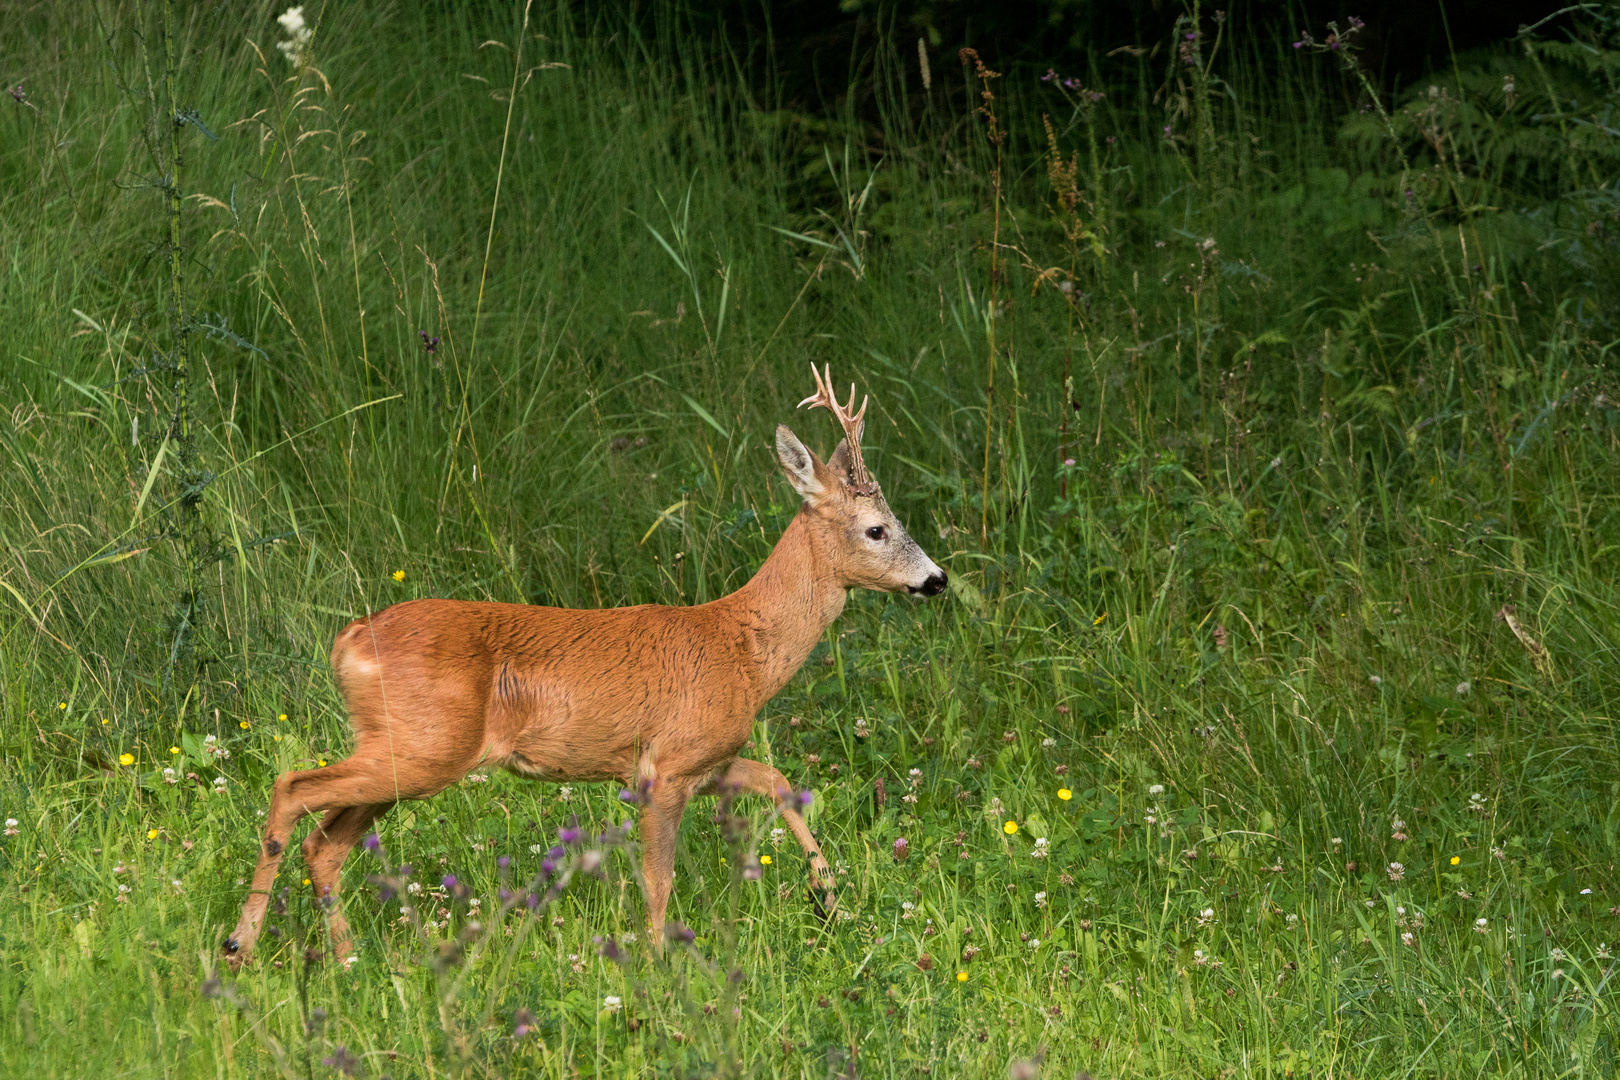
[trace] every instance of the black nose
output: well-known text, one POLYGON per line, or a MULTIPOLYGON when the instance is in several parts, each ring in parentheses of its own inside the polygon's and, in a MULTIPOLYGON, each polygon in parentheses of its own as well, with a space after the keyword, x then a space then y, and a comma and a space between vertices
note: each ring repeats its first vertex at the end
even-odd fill
POLYGON ((946 573, 941 569, 937 574, 929 576, 921 586, 911 588, 911 592, 926 596, 936 596, 945 590, 948 580, 946 573))

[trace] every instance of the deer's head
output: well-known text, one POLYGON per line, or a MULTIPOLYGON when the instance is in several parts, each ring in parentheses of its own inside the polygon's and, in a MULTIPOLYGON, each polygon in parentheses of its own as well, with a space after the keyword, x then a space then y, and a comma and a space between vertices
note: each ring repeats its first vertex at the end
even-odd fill
POLYGON ((848 404, 841 407, 831 393, 830 371, 826 378, 812 366, 818 391, 799 405, 828 408, 839 421, 846 435, 826 463, 805 447, 786 425, 777 426, 776 451, 789 479, 802 498, 819 550, 830 559, 841 586, 933 596, 945 590, 947 573, 926 556, 889 509, 877 482, 868 475, 861 453, 860 442, 866 399, 858 412, 852 413, 855 391, 852 385, 848 404))

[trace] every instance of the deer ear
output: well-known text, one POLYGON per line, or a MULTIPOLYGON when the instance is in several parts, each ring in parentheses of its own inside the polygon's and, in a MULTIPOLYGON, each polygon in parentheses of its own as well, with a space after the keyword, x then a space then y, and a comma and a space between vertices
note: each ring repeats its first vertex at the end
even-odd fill
POLYGON ((847 438, 840 441, 833 453, 826 463, 827 468, 838 478, 847 484, 852 482, 853 472, 853 459, 847 438))
POLYGON ((827 492, 822 478, 826 468, 811 451, 807 449, 786 425, 779 425, 776 431, 776 449, 778 457, 794 489, 807 501, 814 502, 827 492))

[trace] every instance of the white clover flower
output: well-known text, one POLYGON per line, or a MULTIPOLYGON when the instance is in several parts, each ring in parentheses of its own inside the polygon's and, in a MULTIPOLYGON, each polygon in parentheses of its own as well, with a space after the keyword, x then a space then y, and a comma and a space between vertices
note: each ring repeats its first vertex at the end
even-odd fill
POLYGON ((1047 837, 1037 837, 1034 842, 1034 848, 1032 852, 1032 857, 1037 858, 1044 858, 1048 856, 1049 844, 1047 837))
POLYGON ((1484 917, 1480 917, 1475 920, 1474 928, 1477 933, 1484 934, 1488 933, 1488 920, 1484 917))
POLYGON ((1164 785, 1160 784, 1153 784, 1146 790, 1150 796, 1156 796, 1164 794, 1165 789, 1164 785))
POLYGON ((213 787, 216 792, 223 792, 227 785, 227 781, 225 777, 217 775, 213 783, 213 787))
POLYGON ((1399 881, 1403 879, 1405 869, 1402 863, 1396 862, 1391 862, 1387 868, 1388 876, 1391 881, 1399 881))
POLYGON ((1040 938, 1032 938, 1029 943, 1030 950, 1035 950, 1039 948, 1041 944, 1040 938))
POLYGON ((1561 968, 1557 968, 1552 971, 1551 975, 1551 979, 1555 981, 1559 980, 1565 977, 1565 971, 1561 968))
POLYGON ((1041 746, 1048 749, 1055 748, 1057 744, 1057 739, 1050 737, 1042 739, 1041 746))
POLYGON ((204 737, 204 742, 205 746, 211 746, 217 742, 217 736, 210 734, 204 737))
POLYGON ((1550 956, 1553 961, 1560 962, 1567 960, 1569 955, 1561 948, 1556 947, 1551 950, 1550 956))
POLYGON ((1034 897, 1034 901, 1037 908, 1045 908, 1047 905, 1047 893, 1044 891, 1038 891, 1034 897))
POLYGON ((1377 687, 1381 686, 1382 680, 1380 676, 1376 674, 1369 676, 1369 682, 1372 686, 1377 687))
POLYGON ((1339 847, 1343 844, 1342 838, 1338 837, 1331 838, 1331 842, 1334 847, 1339 847))
POLYGON ((176 770, 172 768, 166 768, 162 770, 162 779, 169 784, 174 784, 178 782, 176 770))
POLYGON ((1409 947, 1415 946, 1415 936, 1412 932, 1408 931, 1402 933, 1401 938, 1402 944, 1409 947))
POLYGON ((632 945, 636 943, 637 939, 637 935, 631 931, 621 935, 620 941, 623 945, 632 945))
POLYGON ((913 767, 909 770, 908 775, 913 778, 922 777, 922 769, 913 767))
POLYGON ((413 881, 406 885, 406 891, 408 894, 415 895, 420 894, 422 890, 422 885, 418 882, 413 881))
POLYGON ((19 823, 18 819, 12 818, 6 818, 4 825, 4 835, 9 836, 19 835, 19 823))
MULTIPOLYGON (((770 842, 774 845, 779 843, 785 836, 785 829, 778 827, 771 830, 769 836, 770 842)), ((534 846, 539 849, 539 844, 534 846)))
POLYGON ((571 801, 573 794, 573 787, 567 785, 559 787, 557 794, 558 801, 566 802, 571 801))
POLYGON ((605 995, 603 1001, 603 1006, 604 1010, 610 1013, 616 1013, 620 1011, 622 1007, 622 999, 617 995, 605 995))
POLYGON ((528 850, 531 854, 539 855, 543 854, 547 849, 545 845, 536 843, 529 845, 528 850))

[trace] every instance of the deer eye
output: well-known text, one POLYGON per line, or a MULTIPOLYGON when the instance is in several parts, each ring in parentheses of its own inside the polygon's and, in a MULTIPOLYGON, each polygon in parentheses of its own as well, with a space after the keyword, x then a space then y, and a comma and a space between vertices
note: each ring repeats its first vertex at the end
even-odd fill
POLYGON ((886 530, 884 526, 880 525, 874 525, 865 530, 865 535, 870 539, 874 541, 882 541, 886 535, 886 530))

